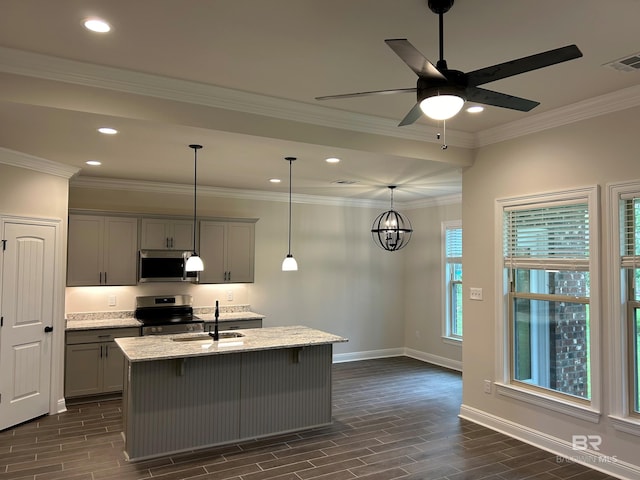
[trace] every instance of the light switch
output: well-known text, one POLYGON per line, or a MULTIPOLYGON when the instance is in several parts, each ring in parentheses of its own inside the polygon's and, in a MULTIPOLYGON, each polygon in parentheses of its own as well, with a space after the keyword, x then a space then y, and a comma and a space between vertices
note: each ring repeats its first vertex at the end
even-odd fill
POLYGON ((472 287, 470 289, 470 299, 473 300, 482 301, 483 299, 483 295, 482 288, 472 287))
POLYGON ((234 291, 231 290, 227 291, 227 301, 233 301, 233 292, 234 291))
POLYGON ((108 296, 108 306, 116 306, 116 297, 115 295, 112 295, 108 296))

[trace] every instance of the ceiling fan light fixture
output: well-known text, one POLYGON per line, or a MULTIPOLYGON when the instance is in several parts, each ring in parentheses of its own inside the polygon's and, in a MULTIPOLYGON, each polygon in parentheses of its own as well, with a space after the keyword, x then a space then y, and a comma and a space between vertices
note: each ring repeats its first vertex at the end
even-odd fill
POLYGON ((427 97, 420 101, 420 108, 425 115, 434 120, 446 120, 455 116, 462 108, 466 100, 460 95, 452 93, 445 93, 435 92, 434 94, 427 97))

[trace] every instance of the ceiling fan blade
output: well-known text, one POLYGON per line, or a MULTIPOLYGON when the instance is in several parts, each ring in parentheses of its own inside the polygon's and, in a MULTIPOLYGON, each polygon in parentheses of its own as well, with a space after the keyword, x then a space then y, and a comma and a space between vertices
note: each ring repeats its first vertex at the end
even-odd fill
POLYGON ((485 89, 477 87, 469 87, 466 89, 467 101, 468 101, 520 111, 527 112, 539 105, 540 102, 530 100, 506 94, 485 89))
POLYGON ((412 124, 420 118, 423 114, 419 103, 416 103, 414 106, 407 114, 397 126, 404 126, 412 124))
POLYGON ((330 95, 328 96, 315 97, 316 100, 341 99, 339 98, 353 98, 371 95, 383 95, 390 94, 416 92, 416 87, 411 88, 395 89, 372 91, 351 93, 347 94, 330 95))
POLYGON ((492 66, 480 69, 467 73, 468 85, 473 86, 481 85, 501 79, 560 63, 577 58, 582 57, 582 53, 575 44, 563 47, 514 60, 492 66))
POLYGON ((427 59, 406 39, 388 39, 384 41, 418 76, 433 79, 446 80, 443 74, 427 59))

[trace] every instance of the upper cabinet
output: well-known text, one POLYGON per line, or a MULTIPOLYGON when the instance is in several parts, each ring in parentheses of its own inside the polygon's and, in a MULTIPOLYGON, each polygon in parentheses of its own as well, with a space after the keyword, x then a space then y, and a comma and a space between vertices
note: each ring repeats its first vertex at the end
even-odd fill
POLYGON ((204 263, 204 271, 200 272, 200 278, 199 283, 254 283, 255 231, 255 220, 245 222, 227 221, 214 221, 202 220, 200 224, 200 236, 199 253, 204 263))
POLYGON ((112 216, 69 214, 68 243, 67 286, 123 285, 135 285, 137 281, 136 269, 137 263, 137 245, 138 223, 137 218, 112 216))
POLYGON ((194 236, 193 230, 194 226, 192 220, 180 220, 157 218, 142 218, 141 223, 141 243, 140 248, 143 250, 167 250, 165 249, 190 251, 193 250, 193 244, 194 236))

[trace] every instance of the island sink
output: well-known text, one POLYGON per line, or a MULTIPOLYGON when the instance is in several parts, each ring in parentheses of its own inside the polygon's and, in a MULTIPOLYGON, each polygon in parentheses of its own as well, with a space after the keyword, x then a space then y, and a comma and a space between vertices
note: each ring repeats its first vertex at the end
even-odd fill
MULTIPOLYGON (((213 341, 213 337, 209 334, 196 334, 198 335, 173 337, 171 341, 178 342, 203 341, 213 341)), ((219 339, 238 338, 246 336, 243 333, 230 331, 219 332, 219 339)))

